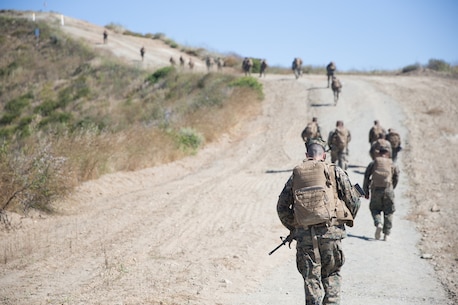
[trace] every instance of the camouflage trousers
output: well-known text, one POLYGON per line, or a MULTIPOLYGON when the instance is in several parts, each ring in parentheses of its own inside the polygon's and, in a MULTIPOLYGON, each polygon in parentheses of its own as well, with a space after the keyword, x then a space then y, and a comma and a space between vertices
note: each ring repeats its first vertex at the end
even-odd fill
POLYGON ((332 304, 336 305, 340 304, 341 279, 340 270, 345 260, 340 239, 331 239, 318 237, 318 247, 320 255, 320 263, 315 257, 312 240, 311 236, 304 236, 297 239, 297 251, 296 258, 297 268, 304 280, 305 300, 305 305, 317 305, 332 304))
POLYGON ((383 225, 383 233, 386 235, 390 235, 393 224, 393 215, 395 211, 394 196, 394 191, 392 187, 388 187, 386 188, 376 188, 371 190, 371 198, 369 206, 372 216, 374 222, 374 226, 381 224, 383 225), (383 222, 382 219, 382 212, 383 214, 383 222))
POLYGON ((331 162, 336 164, 338 166, 344 170, 347 170, 348 166, 348 158, 347 160, 348 153, 347 149, 346 149, 338 151, 339 150, 331 150, 331 162))

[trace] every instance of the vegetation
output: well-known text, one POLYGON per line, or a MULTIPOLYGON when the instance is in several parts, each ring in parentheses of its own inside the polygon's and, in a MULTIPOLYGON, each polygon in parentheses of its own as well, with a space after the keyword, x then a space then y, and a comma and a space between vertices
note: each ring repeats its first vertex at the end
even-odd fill
MULTIPOLYGON (((135 170, 172 161, 197 152, 204 144, 213 141, 245 118, 259 113, 262 96, 262 87, 255 79, 238 81, 236 76, 221 73, 186 73, 169 66, 150 73, 124 64, 109 54, 97 53, 87 46, 64 35, 58 28, 43 22, 34 23, 23 19, 0 15, 0 25, 2 29, 0 51, 3 55, 0 64, 0 185, 0 219, 4 210, 12 210, 25 213, 32 208, 51 212, 55 200, 69 193, 77 185, 83 181, 96 178, 106 173, 135 170), (36 27, 40 29, 39 41, 33 34, 36 27)), ((109 27, 131 35, 118 24, 109 27)))
MULTIPOLYGON (((106 173, 135 170, 172 161, 197 152, 206 143, 216 140, 222 133, 227 132, 240 121, 260 112, 260 101, 264 98, 262 85, 255 77, 242 77, 221 73, 186 73, 169 66, 150 72, 126 65, 101 50, 96 53, 93 49, 64 35, 59 28, 44 22, 32 22, 22 18, 14 18, 0 13, 0 50, 2 57, 0 64, 0 183, 0 221, 4 209, 26 212, 32 207, 51 212, 53 201, 67 194, 75 186, 84 181, 97 178, 106 173), (40 29, 39 40, 34 35, 35 27, 40 29)), ((121 25, 111 24, 107 28, 124 34, 162 40, 173 48, 179 48, 194 56, 208 54, 206 50, 181 47, 161 33, 144 35, 125 30, 121 25)), ((457 68, 441 60, 431 59, 425 68, 443 73, 457 73, 457 68)), ((242 57, 234 53, 225 57, 226 66, 241 68, 242 57)), ((304 66, 304 72, 325 74, 325 67, 304 66)), ((269 73, 291 73, 289 68, 269 67, 269 73)), ((253 73, 259 73, 260 59, 253 58, 253 73)), ((403 73, 423 68, 419 64, 404 67, 403 73)))

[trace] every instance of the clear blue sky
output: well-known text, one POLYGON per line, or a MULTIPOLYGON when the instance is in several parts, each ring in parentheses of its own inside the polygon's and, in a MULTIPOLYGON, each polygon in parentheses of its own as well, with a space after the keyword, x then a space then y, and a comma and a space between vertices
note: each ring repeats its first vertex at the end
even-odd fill
POLYGON ((223 53, 234 53, 244 56, 268 59, 269 64, 289 67, 294 57, 301 57, 306 65, 324 66, 332 59, 340 70, 350 70, 399 69, 414 63, 427 64, 429 59, 440 59, 458 66, 458 0, 328 0, 287 0, 283 1, 233 0, 222 1, 214 0, 145 0, 113 1, 92 0, 0 0, 0 9, 8 9, 55 12, 103 26, 112 23, 117 23, 132 31, 142 33, 162 33, 179 44, 191 47, 200 47, 223 53))

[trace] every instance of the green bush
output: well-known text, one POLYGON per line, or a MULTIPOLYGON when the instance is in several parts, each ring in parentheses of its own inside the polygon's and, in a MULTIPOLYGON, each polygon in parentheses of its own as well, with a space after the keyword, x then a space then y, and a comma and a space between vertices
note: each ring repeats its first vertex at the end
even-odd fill
POLYGON ((262 99, 264 98, 263 89, 263 88, 262 84, 258 82, 258 80, 250 76, 245 76, 247 77, 242 77, 235 80, 230 83, 229 86, 234 87, 243 87, 250 88, 257 92, 259 98, 262 99))
POLYGON ((147 81, 153 84, 157 83, 159 80, 165 78, 169 75, 175 71, 175 68, 171 66, 166 66, 168 67, 161 68, 155 71, 154 73, 147 77, 146 81, 147 81))
POLYGON ((427 68, 435 71, 442 72, 447 72, 451 70, 451 65, 446 62, 442 60, 434 59, 430 59, 427 65, 427 68))
POLYGON ((204 141, 203 136, 191 128, 183 128, 179 130, 179 131, 176 138, 177 138, 177 142, 180 149, 186 152, 188 152, 195 153, 199 147, 203 144, 204 141))
POLYGON ((417 63, 415 64, 409 65, 404 67, 403 69, 402 67, 402 73, 406 73, 414 71, 421 69, 421 65, 417 63))

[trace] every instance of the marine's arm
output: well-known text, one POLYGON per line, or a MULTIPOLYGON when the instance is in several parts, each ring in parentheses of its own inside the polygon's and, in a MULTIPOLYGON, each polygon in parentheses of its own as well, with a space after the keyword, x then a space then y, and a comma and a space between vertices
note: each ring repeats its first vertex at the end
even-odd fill
POLYGON ((277 213, 281 222, 285 227, 291 231, 295 230, 295 223, 293 207, 293 202, 292 179, 292 175, 285 185, 282 191, 279 196, 277 204, 277 213))
POLYGON ((338 185, 338 190, 339 198, 344 201, 347 207, 355 218, 360 206, 360 196, 354 188, 346 172, 341 168, 336 166, 335 168, 337 181, 338 185))
POLYGON ((400 171, 397 165, 393 164, 392 173, 392 181, 393 189, 396 188, 397 184, 398 184, 400 171))
POLYGON ((369 192, 372 172, 373 172, 374 162, 371 162, 366 169, 364 176, 363 189, 366 195, 366 196, 364 197, 369 198, 369 192))

